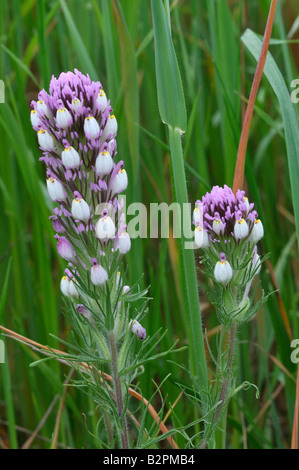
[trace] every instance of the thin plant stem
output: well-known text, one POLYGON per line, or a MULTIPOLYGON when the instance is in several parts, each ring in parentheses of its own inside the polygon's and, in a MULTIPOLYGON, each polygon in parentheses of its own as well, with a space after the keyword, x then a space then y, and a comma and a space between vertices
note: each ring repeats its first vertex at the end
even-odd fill
POLYGON ((247 146, 252 118, 255 101, 261 80, 267 56, 274 20, 277 3, 277 0, 272 0, 269 13, 260 56, 257 66, 255 74, 247 107, 242 129, 239 145, 235 170, 233 188, 234 194, 238 189, 242 189, 243 185, 244 177, 246 154, 247 146))
POLYGON ((123 416, 122 420, 122 424, 121 439, 123 449, 129 449, 129 442, 126 415, 124 412, 123 398, 122 393, 121 382, 118 374, 117 365, 117 360, 118 356, 117 351, 117 347, 114 333, 112 330, 109 334, 109 340, 111 355, 112 370, 113 374, 115 390, 116 398, 118 413, 119 417, 123 416))
POLYGON ((228 371, 225 379, 222 385, 222 386, 219 397, 219 402, 220 402, 216 410, 214 418, 214 424, 216 424, 219 418, 222 409, 225 403, 227 394, 228 386, 230 382, 232 373, 234 353, 235 346, 236 332, 236 327, 235 322, 232 322, 230 327, 229 340, 229 358, 228 371))
MULTIPOLYGON (((219 397, 217 400, 219 403, 216 409, 213 421, 211 430, 208 436, 202 440, 199 446, 200 450, 201 449, 205 448, 209 441, 211 436, 215 435, 216 431, 216 427, 220 418, 221 412, 226 403, 227 397, 228 388, 231 381, 232 376, 234 355, 235 350, 236 334, 236 325, 233 321, 230 326, 229 339, 229 350, 228 369, 220 391, 219 397)), ((222 421, 222 425, 223 431, 222 442, 226 442, 225 441, 227 414, 225 410, 222 421)))

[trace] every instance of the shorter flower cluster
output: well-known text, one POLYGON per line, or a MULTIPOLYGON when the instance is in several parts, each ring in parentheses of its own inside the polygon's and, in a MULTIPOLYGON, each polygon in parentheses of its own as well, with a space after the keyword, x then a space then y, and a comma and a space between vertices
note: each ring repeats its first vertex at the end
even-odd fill
POLYGON ((226 184, 223 188, 216 186, 200 200, 196 202, 193 214, 193 222, 195 226, 194 237, 195 246, 203 250, 202 261, 206 268, 206 274, 213 279, 215 288, 213 292, 214 301, 220 321, 227 324, 233 319, 240 322, 246 321, 253 316, 257 309, 251 307, 248 296, 253 278, 259 273, 262 262, 257 252, 257 244, 264 235, 263 225, 252 203, 247 198, 244 191, 238 190, 236 196, 226 184))

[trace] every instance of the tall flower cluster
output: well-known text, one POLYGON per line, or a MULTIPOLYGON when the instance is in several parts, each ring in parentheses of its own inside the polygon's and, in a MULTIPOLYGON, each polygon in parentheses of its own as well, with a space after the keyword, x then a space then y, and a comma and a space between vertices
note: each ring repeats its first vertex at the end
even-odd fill
MULTIPOLYGON (((38 95, 38 101, 32 101, 31 122, 37 134, 39 146, 43 154, 40 159, 47 165, 47 187, 50 199, 56 203, 53 214, 50 218, 52 221, 59 255, 67 261, 68 265, 61 282, 61 292, 75 303, 77 312, 85 314, 95 309, 95 305, 109 282, 109 292, 117 290, 120 283, 117 272, 120 256, 128 252, 131 246, 130 237, 126 230, 125 219, 123 212, 123 200, 118 198, 119 194, 127 189, 128 179, 123 161, 116 162, 117 147, 116 138, 118 126, 110 104, 100 82, 95 82, 77 70, 73 72, 61 73, 58 79, 53 76, 50 83, 49 93, 42 89, 38 95)), ((146 334, 142 330, 142 338, 146 334)), ((102 320, 105 315, 103 311, 102 320)))
POLYGON ((214 298, 217 312, 221 321, 225 324, 233 319, 240 322, 250 319, 256 311, 256 307, 251 308, 248 296, 253 277, 260 271, 261 261, 257 251, 257 244, 264 234, 263 224, 259 218, 253 203, 250 203, 244 191, 238 190, 236 196, 227 185, 223 187, 215 186, 212 190, 196 202, 193 214, 193 222, 195 226, 194 237, 196 247, 203 249, 203 262, 206 266, 208 275, 213 279, 215 287, 214 298))

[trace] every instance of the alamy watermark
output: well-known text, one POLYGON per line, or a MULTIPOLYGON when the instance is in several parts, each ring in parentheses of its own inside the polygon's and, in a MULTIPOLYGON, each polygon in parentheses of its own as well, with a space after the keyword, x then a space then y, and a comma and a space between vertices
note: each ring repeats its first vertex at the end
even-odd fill
POLYGON ((291 85, 290 85, 293 90, 294 87, 294 91, 291 94, 291 102, 294 104, 298 104, 299 102, 299 79, 294 79, 291 83, 291 85))
POLYGON ((5 88, 4 81, 2 80, 0 80, 0 104, 6 103, 5 102, 5 88))
POLYGON ((299 339, 293 339, 290 345, 291 349, 293 349, 293 350, 290 357, 292 363, 297 364, 299 363, 299 339))
MULTIPOLYGON (((175 202, 168 204, 166 202, 158 203, 150 203, 148 207, 142 203, 136 202, 127 206, 126 196, 121 195, 118 199, 121 208, 122 216, 118 222, 119 225, 126 224, 128 233, 132 239, 139 238, 149 238, 153 239, 160 238, 184 238, 184 249, 195 249, 194 238, 194 225, 192 229, 193 220, 192 215, 192 208, 190 203, 185 203, 181 205, 175 202), (130 216, 129 220, 126 219, 130 216)), ((113 205, 109 203, 102 203, 97 206, 96 211, 96 215, 108 214, 114 220, 115 213, 113 205)), ((201 203, 197 203, 197 210, 200 215, 197 219, 197 225, 203 227, 203 220, 202 216, 201 203)))
POLYGON ((5 361, 5 348, 4 341, 2 340, 0 340, 0 364, 4 363, 5 361))

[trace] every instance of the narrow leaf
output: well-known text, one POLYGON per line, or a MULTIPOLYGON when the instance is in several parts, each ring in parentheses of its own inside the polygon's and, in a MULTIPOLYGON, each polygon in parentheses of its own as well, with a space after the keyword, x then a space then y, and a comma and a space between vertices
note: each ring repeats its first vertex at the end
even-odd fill
POLYGON ((180 74, 176 56, 171 37, 169 26, 163 5, 161 0, 151 0, 155 42, 155 50, 156 72, 159 109, 162 121, 174 128, 178 128, 181 132, 185 132, 187 128, 187 120, 185 102, 180 74))

